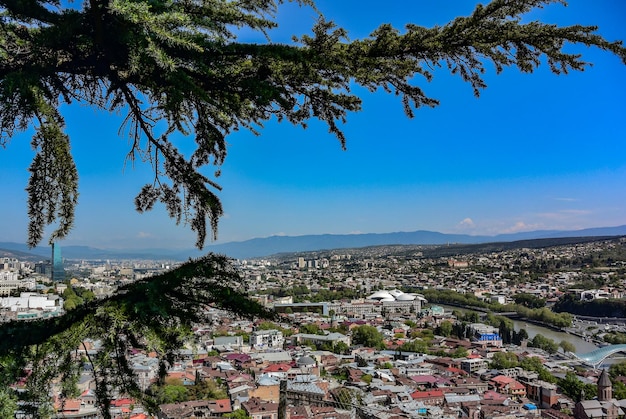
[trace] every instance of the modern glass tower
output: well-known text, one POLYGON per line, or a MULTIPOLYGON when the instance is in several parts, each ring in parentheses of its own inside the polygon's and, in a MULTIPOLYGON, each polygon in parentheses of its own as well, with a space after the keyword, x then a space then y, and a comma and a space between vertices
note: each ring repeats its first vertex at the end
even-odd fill
POLYGON ((65 280, 65 274, 62 256, 61 253, 61 248, 57 243, 52 243, 52 281, 61 281, 65 280))

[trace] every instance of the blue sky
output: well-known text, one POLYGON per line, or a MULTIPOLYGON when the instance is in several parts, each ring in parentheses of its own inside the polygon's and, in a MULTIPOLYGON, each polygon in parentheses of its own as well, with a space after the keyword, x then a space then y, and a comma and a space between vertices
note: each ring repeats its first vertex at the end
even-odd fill
MULTIPOLYGON (((220 195, 226 213, 220 223, 218 243, 275 235, 334 234, 426 230, 473 234, 493 234, 541 229, 575 229, 626 224, 626 68, 617 57, 593 49, 579 48, 587 60, 595 64, 582 73, 556 76, 543 67, 530 76, 509 68, 499 76, 488 66, 487 88, 477 100, 470 87, 454 76, 438 71, 432 83, 416 80, 428 94, 442 101, 436 109, 417 109, 415 118, 408 120, 397 97, 380 92, 372 94, 357 89, 364 99, 363 112, 352 114, 343 129, 348 139, 346 152, 323 124, 312 123, 307 130, 270 121, 257 137, 243 131, 229 136, 229 153, 218 182, 224 187, 220 195)), ((134 168, 123 164, 129 144, 117 134, 121 118, 74 105, 64 109, 80 176, 80 194, 74 231, 61 244, 116 248, 158 247, 191 248, 196 238, 186 226, 176 226, 158 205, 151 213, 136 214, 132 200, 142 185, 151 180, 150 167, 138 163, 134 168)), ((410 22, 429 27, 471 12, 477 2, 468 0, 388 1, 385 8, 373 0, 322 0, 317 3, 321 12, 348 30, 352 39, 366 36, 381 23, 389 22, 398 28, 410 22)), ((14 138, 0 154, 0 182, 3 191, 0 209, 0 241, 26 242, 26 198, 27 168, 32 158, 29 132, 14 138)), ((596 24, 607 40, 626 39, 626 3, 621 0, 574 1, 533 12, 527 19, 562 24, 596 24)), ((277 17, 281 28, 270 35, 274 41, 288 41, 290 36, 307 33, 316 17, 312 9, 283 4, 277 17)), ((241 41, 259 40, 255 35, 244 31, 241 41)), ((191 140, 179 137, 180 145, 191 140)))

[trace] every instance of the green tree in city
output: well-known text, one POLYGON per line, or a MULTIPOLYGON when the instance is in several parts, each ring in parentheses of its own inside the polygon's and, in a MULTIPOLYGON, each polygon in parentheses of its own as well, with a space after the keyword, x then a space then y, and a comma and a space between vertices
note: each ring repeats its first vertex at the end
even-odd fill
POLYGON ((532 371, 538 373, 539 379, 551 383, 556 383, 557 379, 548 369, 544 367, 539 357, 525 357, 520 361, 519 365, 523 370, 532 371))
POLYGON ((320 329, 319 325, 318 325, 314 323, 307 323, 299 326, 300 333, 309 334, 323 334, 322 330, 320 329))
POLYGON ((212 379, 201 379, 192 386, 188 386, 188 400, 200 400, 204 399, 208 400, 223 399, 228 398, 228 395, 226 391, 216 380, 212 379))
POLYGON ((586 384, 581 381, 577 375, 572 372, 567 372, 565 377, 558 380, 558 385, 563 393, 577 402, 583 400, 587 400, 592 399, 597 396, 597 387, 592 384, 586 384))
POLYGON ((541 349, 549 353, 549 354, 553 354, 557 352, 559 347, 558 344, 551 339, 547 338, 540 334, 536 334, 530 342, 530 346, 541 349))
POLYGON ((82 305, 85 301, 79 296, 78 296, 74 289, 69 284, 62 294, 64 301, 64 309, 68 311, 73 310, 78 306, 82 305))
POLYGON ((377 330, 376 327, 369 325, 363 325, 357 327, 352 330, 352 343, 356 344, 360 344, 368 347, 377 348, 381 348, 384 346, 383 341, 383 337, 382 333, 377 330))
POLYGON ((513 368, 519 365, 519 362, 517 357, 514 353, 510 352, 497 352, 492 356, 490 364, 491 368, 498 369, 506 369, 513 368))
POLYGON ((613 398, 620 400, 626 399, 626 384, 620 381, 615 380, 614 382, 612 379, 612 384, 613 398))
POLYGON ((341 341, 340 341, 335 343, 332 347, 332 352, 333 352, 337 354, 348 354, 350 348, 345 342, 341 341))
POLYGON ((459 346, 449 355, 453 358, 464 358, 468 356, 468 350, 465 348, 461 346, 459 346))
POLYGON ((502 316, 497 316, 499 323, 498 327, 500 336, 501 336, 503 343, 508 345, 512 343, 514 331, 514 327, 513 322, 509 319, 502 316))
POLYGON ((570 352, 575 353, 576 351, 576 346, 570 342, 563 340, 559 343, 559 345, 563 350, 563 351, 567 353, 570 352))
POLYGON ((428 353, 429 346, 427 342, 423 340, 419 339, 415 339, 408 342, 403 343, 399 348, 399 350, 409 352, 414 352, 424 354, 428 353))
POLYGON ((608 372, 611 378, 615 378, 619 376, 626 376, 626 361, 625 361, 614 364, 612 364, 609 368, 608 372))
POLYGON ((452 334, 453 329, 453 325, 452 322, 445 320, 447 321, 442 321, 438 328, 437 333, 441 335, 441 336, 448 337, 452 334))
POLYGON ((184 385, 180 379, 166 379, 164 384, 151 389, 155 397, 158 404, 165 404, 189 401, 188 388, 184 385))
POLYGON ((516 345, 521 345, 522 341, 523 341, 529 338, 527 331, 523 328, 522 328, 518 331, 513 331, 512 343, 516 345))
POLYGON ((250 416, 242 409, 238 409, 230 413, 228 413, 224 415, 224 417, 232 419, 250 419, 250 416))
POLYGON ((520 293, 513 296, 513 300, 514 300, 516 304, 519 304, 529 308, 541 308, 545 306, 545 300, 532 294, 524 293, 520 293))

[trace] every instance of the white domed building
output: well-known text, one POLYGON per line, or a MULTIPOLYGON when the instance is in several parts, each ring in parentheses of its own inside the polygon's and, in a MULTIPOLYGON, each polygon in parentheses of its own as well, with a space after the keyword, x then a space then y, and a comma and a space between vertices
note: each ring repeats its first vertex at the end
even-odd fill
POLYGON ((368 297, 368 299, 372 300, 381 301, 395 301, 396 299, 391 293, 387 291, 382 290, 376 292, 368 297))
POLYGON ((396 289, 392 290, 380 290, 363 299, 354 300, 350 302, 338 302, 326 303, 329 311, 332 310, 336 314, 345 315, 356 318, 360 317, 364 318, 379 315, 383 313, 387 316, 395 313, 408 315, 417 315, 421 310, 422 304, 427 303, 427 301, 422 295, 413 293, 405 293, 399 290, 396 289))
POLYGON ((367 297, 367 300, 381 303, 382 307, 381 312, 383 309, 386 314, 398 313, 419 313, 422 304, 428 302, 422 295, 411 293, 405 293, 402 291, 395 289, 393 290, 380 290, 367 297))

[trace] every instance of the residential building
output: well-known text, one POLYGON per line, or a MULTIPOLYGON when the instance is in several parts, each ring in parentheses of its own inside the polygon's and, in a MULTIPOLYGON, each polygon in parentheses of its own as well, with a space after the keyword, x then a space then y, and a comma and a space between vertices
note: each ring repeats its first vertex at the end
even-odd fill
POLYGON ((487 368, 488 364, 487 360, 483 358, 473 358, 461 360, 460 365, 461 369, 469 374, 473 374, 479 371, 487 368))
POLYGON ((278 330, 272 329, 267 330, 259 330, 253 331, 250 335, 250 345, 255 348, 282 348, 284 344, 284 338, 282 332, 278 330))
POLYGON ((266 402, 256 398, 252 398, 249 400, 241 404, 245 412, 253 419, 278 419, 278 408, 279 404, 272 402, 266 402))

